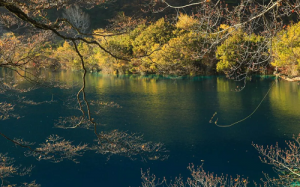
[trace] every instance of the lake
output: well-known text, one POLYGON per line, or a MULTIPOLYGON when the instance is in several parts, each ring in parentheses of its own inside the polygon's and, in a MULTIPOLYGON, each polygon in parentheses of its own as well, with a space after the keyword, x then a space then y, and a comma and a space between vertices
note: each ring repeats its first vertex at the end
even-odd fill
MULTIPOLYGON (((252 180, 259 181, 265 171, 272 176, 276 176, 270 165, 264 164, 260 161, 258 153, 251 143, 262 145, 274 145, 277 141, 281 147, 285 146, 285 141, 300 133, 300 87, 299 83, 281 81, 275 82, 274 77, 267 77, 258 76, 247 82, 245 89, 240 92, 233 91, 242 83, 229 80, 222 76, 176 77, 151 75, 147 76, 129 75, 120 76, 95 73, 88 73, 86 77, 86 99, 91 102, 91 114, 95 121, 102 124, 97 127, 98 132, 110 132, 114 130, 142 135, 144 140, 164 144, 164 148, 169 151, 161 153, 169 158, 163 160, 152 157, 135 155, 133 160, 125 156, 116 154, 112 155, 97 153, 93 150, 87 150, 80 156, 76 156, 77 164, 67 158, 57 164, 47 160, 38 161, 34 156, 24 156, 24 152, 29 150, 18 146, 1 136, 1 152, 15 159, 15 165, 34 166, 30 176, 16 176, 5 179, 7 183, 18 184, 35 180, 44 187, 87 186, 103 186, 107 187, 126 186, 141 186, 141 168, 144 172, 148 169, 159 178, 173 179, 179 175, 185 179, 191 175, 187 168, 189 164, 202 165, 205 170, 218 174, 239 175, 248 178, 253 186, 252 180), (269 93, 255 113, 249 118, 231 127, 221 128, 215 125, 214 121, 218 117, 218 125, 228 125, 240 120, 252 113, 270 88, 269 93), (212 123, 208 123, 215 112, 218 112, 212 123)), ((75 145, 86 143, 91 146, 95 144, 96 136, 93 130, 79 127, 70 129, 57 128, 57 124, 63 119, 70 116, 80 117, 81 113, 77 108, 76 93, 80 90, 82 82, 82 73, 68 71, 52 72, 44 71, 35 75, 43 75, 47 84, 36 84, 22 80, 16 73, 9 70, 0 69, 0 88, 8 90, 0 92, 0 102, 11 103, 15 108, 11 113, 9 119, 1 120, 0 132, 11 138, 16 138, 37 143, 30 146, 34 148, 45 142, 47 137, 54 134, 70 141, 75 145), (32 87, 31 91, 17 92, 14 88, 21 90, 32 87)))

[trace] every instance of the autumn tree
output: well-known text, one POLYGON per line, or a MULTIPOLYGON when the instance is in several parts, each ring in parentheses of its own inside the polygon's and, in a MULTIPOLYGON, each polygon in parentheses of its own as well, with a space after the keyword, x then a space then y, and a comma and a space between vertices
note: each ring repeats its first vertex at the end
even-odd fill
MULTIPOLYGON (((154 11, 158 12, 162 12, 168 9, 172 9, 179 13, 179 12, 192 7, 195 9, 194 14, 198 24, 193 30, 198 33, 203 35, 203 40, 197 44, 201 46, 196 56, 199 59, 203 59, 207 54, 215 51, 219 47, 217 56, 224 57, 228 54, 232 54, 235 62, 230 64, 230 68, 222 69, 229 78, 238 81, 245 81, 254 72, 260 72, 268 66, 272 60, 274 49, 273 41, 275 36, 283 29, 290 19, 298 20, 300 4, 299 0, 287 1, 282 0, 272 1, 248 1, 242 0, 236 5, 229 5, 222 1, 194 1, 188 4, 177 6, 171 2, 167 1, 160 2, 152 1, 154 11), (263 42, 256 43, 255 46, 250 46, 249 40, 255 35, 263 42), (239 33, 243 33, 250 39, 238 40, 239 33), (221 25, 226 25, 226 28, 220 28, 221 25), (230 47, 226 48, 228 43, 230 43, 230 47), (233 41, 235 37, 237 42, 233 41), (233 49, 239 49, 237 52, 233 49), (223 46, 221 51, 221 46, 223 46)), ((219 62, 224 65, 224 59, 219 62)))
MULTIPOLYGON (((165 62, 178 64, 176 60, 183 62, 182 69, 191 67, 192 61, 200 61, 206 58, 215 59, 211 54, 217 50, 217 54, 220 61, 219 69, 225 71, 229 78, 239 81, 245 81, 251 72, 256 72, 267 66, 273 56, 274 38, 282 29, 286 23, 285 20, 293 16, 297 18, 300 10, 300 2, 296 0, 285 1, 281 0, 262 2, 253 0, 241 1, 239 5, 230 7, 222 1, 211 1, 203 0, 180 6, 174 6, 172 2, 151 0, 145 4, 144 11, 162 12, 168 9, 174 9, 178 16, 174 17, 178 20, 177 28, 162 18, 148 27, 142 27, 136 33, 134 42, 127 46, 129 38, 124 37, 124 42, 118 40, 115 33, 98 32, 88 33, 87 16, 76 7, 89 8, 109 2, 102 0, 92 0, 88 1, 80 0, 73 1, 69 0, 64 1, 50 0, 46 1, 32 0, 0 0, 0 7, 6 10, 0 12, 1 23, 7 28, 22 28, 24 32, 29 33, 19 38, 12 34, 5 34, 0 44, 0 67, 11 68, 15 70, 21 70, 31 62, 38 63, 38 59, 42 57, 40 49, 50 47, 45 44, 54 36, 69 42, 64 44, 63 48, 73 48, 72 61, 83 70, 82 85, 76 96, 78 103, 77 109, 81 112, 81 116, 73 116, 62 121, 59 127, 67 129, 72 128, 93 128, 96 145, 91 148, 98 153, 120 154, 129 157, 151 153, 155 153, 154 157, 160 157, 159 153, 164 151, 161 145, 141 141, 142 137, 132 134, 118 131, 104 132, 97 132, 98 125, 91 116, 90 104, 85 96, 87 65, 90 59, 86 56, 92 53, 89 46, 95 46, 103 53, 114 59, 118 60, 117 67, 127 66, 130 60, 135 59, 134 63, 139 69, 156 69, 165 62), (65 10, 65 16, 52 19, 48 18, 48 10, 56 10, 65 10), (190 7, 195 7, 193 18, 180 16, 180 11, 190 7), (71 10, 75 13, 82 13, 81 19, 71 20, 77 16, 72 16, 71 10), (144 66, 145 59, 151 61, 156 58, 151 66, 144 66), (174 33, 178 28, 183 31, 177 39, 174 33), (77 34, 67 34, 71 29, 77 34), (116 50, 116 46, 121 46, 121 50, 116 50), (175 54, 179 49, 182 55, 175 54), (113 37, 106 43, 107 37, 113 37), (227 27, 221 28, 222 23, 227 27), (130 58, 128 54, 134 54, 130 58), (159 61, 164 58, 164 62, 159 61)), ((17 145, 29 150, 28 154, 38 159, 53 159, 57 161, 65 159, 73 160, 75 156, 79 156, 85 151, 86 145, 74 145, 69 141, 55 135, 49 136, 44 143, 35 148, 21 140, 15 140, 1 133, 0 135, 17 145)), ((1 120, 6 119, 13 110, 14 105, 7 103, 0 103, 1 120)), ((201 179, 207 176, 214 180, 219 179, 209 174, 195 175, 204 173, 201 168, 197 170, 192 168, 190 172, 201 179)), ((277 160, 271 155, 278 155, 281 151, 266 153, 263 149, 259 149, 263 155, 269 157, 272 162, 277 160)), ((15 89, 12 83, 5 89, 15 89)), ((191 180, 191 184, 199 185, 197 181, 191 180)), ((291 161, 291 157, 287 157, 284 162, 291 161)), ((292 49, 293 54, 298 49, 292 49)), ((295 168, 290 168, 292 173, 295 168)), ((59 49, 62 53, 65 49, 59 49)))
POLYGON ((249 66, 244 66, 249 63, 252 64, 252 68, 256 67, 260 69, 253 69, 250 71, 264 71, 268 62, 270 61, 270 57, 269 53, 268 48, 263 37, 258 35, 253 34, 249 35, 240 30, 235 32, 232 36, 228 37, 221 45, 217 47, 216 54, 216 58, 219 60, 215 69, 219 72, 225 72, 229 78, 234 78, 237 80, 243 80, 245 76, 249 73, 249 66), (258 62, 260 62, 266 66, 259 66, 255 64, 258 62), (237 71, 233 71, 234 69, 238 69, 237 71))
MULTIPOLYGON (((80 63, 83 70, 83 85, 78 93, 77 98, 80 103, 79 96, 81 93, 85 97, 84 90, 85 92, 85 76, 87 71, 85 65, 84 58, 79 48, 78 43, 83 42, 90 45, 95 45, 112 56, 116 58, 123 58, 117 56, 113 54, 102 46, 98 41, 92 40, 79 36, 69 36, 65 29, 70 27, 76 30, 78 34, 83 36, 89 33, 83 33, 81 28, 77 28, 77 26, 83 27, 83 25, 73 25, 77 23, 71 21, 65 18, 57 18, 54 22, 47 18, 47 10, 52 9, 61 9, 65 7, 76 6, 82 6, 86 8, 90 8, 94 6, 106 2, 101 0, 95 0, 86 2, 84 1, 70 1, 58 2, 54 0, 52 1, 48 1, 47 3, 33 0, 25 1, 27 2, 20 1, 10 2, 12 1, 0 0, 0 8, 4 7, 6 10, 6 12, 1 12, 1 16, 2 22, 12 25, 13 24, 24 24, 31 28, 35 29, 35 32, 47 33, 50 32, 60 38, 69 41, 73 46, 79 58, 80 63)), ((1 66, 10 66, 15 67, 19 66, 18 60, 15 60, 12 62, 1 61, 1 66)), ((86 113, 85 113, 81 105, 80 105, 82 112, 84 118, 86 113)), ((84 99, 86 103, 87 111, 89 106, 85 98, 84 99)), ((92 121, 92 119, 88 111, 88 118, 92 121)), ((11 46, 6 47, 8 48, 1 48, 4 49, 9 50, 11 46)), ((47 37, 42 37, 40 38, 44 39, 47 37)), ((30 39, 27 41, 31 41, 30 39)), ((19 59, 23 59, 22 57, 19 59)))
POLYGON ((299 41, 300 39, 300 22, 290 25, 288 25, 285 29, 281 31, 274 37, 273 42, 273 59, 271 63, 271 65, 281 70, 280 72, 283 74, 290 76, 296 76, 299 74, 300 70, 299 61, 300 63, 300 55, 299 57, 300 51, 299 41))
MULTIPOLYGON (((16 71, 19 75, 32 82, 40 84, 46 80, 29 73, 29 77, 21 73, 29 63, 39 63, 39 59, 49 52, 48 49, 53 47, 47 43, 54 36, 66 41, 62 49, 58 49, 61 53, 50 58, 65 58, 61 54, 72 48, 73 58, 69 60, 82 68, 82 85, 78 92, 74 97, 77 102, 75 109, 81 111, 81 116, 75 116, 67 117, 56 127, 65 129, 76 128, 86 128, 91 129, 95 136, 95 145, 87 148, 86 144, 75 145, 70 141, 56 135, 50 135, 45 142, 34 147, 32 143, 21 139, 15 139, 0 132, 1 136, 18 146, 23 147, 26 151, 26 156, 32 156, 39 160, 49 160, 55 162, 59 162, 65 159, 76 161, 75 157, 80 156, 87 150, 102 154, 112 155, 117 154, 132 158, 140 156, 144 159, 150 158, 163 159, 165 150, 162 144, 149 142, 144 141, 141 135, 114 130, 110 132, 98 132, 99 123, 95 121, 91 114, 90 104, 85 94, 87 66, 93 66, 93 60, 88 58, 91 45, 96 46, 104 52, 117 59, 124 60, 128 60, 110 51, 106 48, 98 41, 89 36, 93 35, 88 32, 86 23, 82 21, 79 23, 72 19, 71 13, 65 12, 65 18, 60 17, 53 21, 47 17, 48 10, 69 8, 76 13, 81 13, 80 9, 75 7, 91 8, 96 5, 104 4, 108 1, 99 0, 87 1, 57 1, 55 0, 46 2, 33 0, 23 1, 18 1, 0 0, 0 8, 5 8, 6 11, 0 11, 1 20, 7 27, 22 26, 28 34, 24 34, 21 38, 17 37, 13 34, 9 33, 2 38, 0 45, 0 67, 8 68, 16 71), (71 28, 77 32, 75 36, 68 33, 71 28)), ((0 120, 5 120, 11 117, 19 118, 14 112, 15 105, 10 103, 0 103, 0 120)), ((24 92, 24 90, 18 89, 18 84, 13 81, 8 83, 4 82, 0 85, 6 89, 0 91, 4 94, 11 89, 17 92, 24 92)), ((38 105, 43 103, 25 100, 27 98, 19 98, 16 100, 24 104, 38 105)), ((40 86, 56 87, 57 85, 51 82, 40 86)), ((104 33, 96 33, 97 37, 106 36, 104 33)), ((58 85, 58 87, 65 89, 64 86, 58 85)), ((84 16, 84 21, 86 21, 87 16, 84 16)), ((44 101, 50 103, 55 101, 44 101)))

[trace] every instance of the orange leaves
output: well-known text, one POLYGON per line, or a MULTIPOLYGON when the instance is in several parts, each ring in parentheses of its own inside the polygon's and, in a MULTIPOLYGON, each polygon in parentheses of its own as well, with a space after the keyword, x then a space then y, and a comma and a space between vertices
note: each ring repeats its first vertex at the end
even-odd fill
POLYGON ((277 2, 277 6, 282 6, 282 2, 277 2))

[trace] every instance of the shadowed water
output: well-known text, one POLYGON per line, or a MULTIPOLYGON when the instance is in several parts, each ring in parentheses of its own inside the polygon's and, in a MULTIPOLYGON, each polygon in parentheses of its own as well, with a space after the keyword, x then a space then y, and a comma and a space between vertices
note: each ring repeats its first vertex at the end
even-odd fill
MULTIPOLYGON (((53 163, 46 160, 37 161, 34 157, 24 157, 24 148, 17 147, 12 143, 1 137, 1 153, 7 153, 16 160, 16 164, 29 165, 35 165, 30 176, 9 178, 10 183, 27 182, 34 180, 43 186, 51 187, 56 186, 105 186, 109 187, 120 186, 141 186, 141 169, 145 171, 150 168, 152 173, 161 178, 173 179, 180 174, 183 178, 190 177, 187 167, 191 162, 197 165, 204 164, 204 169, 218 174, 240 175, 256 181, 263 177, 262 171, 275 175, 271 166, 261 163, 258 153, 251 144, 252 142, 262 145, 269 145, 278 142, 280 146, 284 147, 284 140, 290 140, 293 134, 300 134, 300 85, 296 83, 280 81, 276 82, 259 108, 250 118, 229 128, 221 128, 209 122, 213 114, 218 112, 213 121, 218 118, 218 125, 229 125, 249 115, 257 106, 270 88, 274 80, 272 77, 256 77, 249 81, 245 89, 240 92, 232 92, 241 84, 222 77, 212 76, 192 77, 132 76, 118 76, 89 73, 86 78, 87 86, 86 91, 87 99, 104 103, 101 107, 91 106, 93 118, 105 126, 98 127, 98 132, 116 129, 123 131, 143 134, 146 141, 159 142, 163 143, 168 151, 169 158, 163 161, 152 159, 144 161, 139 157, 135 160, 131 160, 125 157, 114 155, 108 159, 106 155, 97 154, 92 151, 88 151, 76 159, 81 163, 77 164, 69 160, 57 163, 53 163), (104 106, 112 102, 119 105, 115 107, 104 106)), ((83 143, 93 144, 95 137, 93 131, 81 128, 73 129, 62 129, 53 127, 59 118, 73 115, 80 116, 80 112, 68 108, 63 104, 80 90, 82 73, 78 72, 42 72, 47 80, 56 81, 71 88, 65 89, 42 86, 29 92, 18 94, 36 102, 48 101, 52 100, 56 102, 16 107, 15 112, 22 118, 13 118, 1 121, 0 132, 12 137, 19 138, 38 144, 44 142, 49 135, 56 134, 76 144, 83 143)), ((16 73, 1 69, 0 76, 7 82, 16 79, 20 79, 16 73)), ((0 94, 0 102, 10 102, 11 97, 8 93, 0 94)), ((20 81, 17 87, 24 88, 33 85, 25 81, 20 81)))

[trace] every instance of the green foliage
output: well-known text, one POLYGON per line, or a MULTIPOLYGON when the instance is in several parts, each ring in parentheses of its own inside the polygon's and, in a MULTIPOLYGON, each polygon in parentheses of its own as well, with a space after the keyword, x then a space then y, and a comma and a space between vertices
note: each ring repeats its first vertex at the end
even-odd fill
MULTIPOLYGON (((128 34, 124 34, 122 35, 118 35, 106 37, 97 37, 96 40, 104 47, 109 51, 116 56, 126 59, 130 59, 132 56, 132 47, 133 49, 131 36, 128 34)), ((128 61, 124 60, 120 60, 113 57, 109 54, 105 52, 97 47, 95 47, 94 50, 94 57, 101 69, 107 72, 108 73, 114 73, 112 72, 117 71, 120 73, 125 73, 128 68, 128 61)), ((111 33, 102 33, 102 34, 106 35, 105 34, 109 35, 111 33)))
POLYGON ((180 29, 187 30, 191 30, 198 29, 200 25, 198 20, 193 17, 194 16, 188 16, 190 15, 180 13, 179 17, 178 15, 178 20, 176 24, 176 27, 180 29))
POLYGON ((152 59, 158 66, 163 67, 164 70, 168 72, 174 72, 182 73, 186 74, 195 73, 196 70, 194 65, 197 63, 196 55, 197 57, 197 51, 201 50, 200 44, 202 37, 198 34, 194 32, 184 32, 179 34, 176 38, 172 38, 169 42, 162 46, 161 50, 158 51, 152 54, 151 57, 152 59), (178 72, 182 70, 184 72, 178 72))
POLYGON ((290 75, 293 76, 297 75, 300 71, 300 65, 299 67, 300 59, 300 22, 297 23, 287 27, 287 29, 283 30, 277 34, 275 38, 273 39, 272 48, 273 60, 271 64, 272 65, 277 67, 282 68, 284 74, 290 75), (298 73, 297 71, 298 68, 298 73))
MULTIPOLYGON (((203 72, 212 67, 213 62, 209 59, 214 56, 208 52, 204 57, 199 58, 198 53, 206 51, 205 46, 209 46, 208 40, 204 38, 200 32, 194 30, 200 27, 196 18, 191 16, 180 14, 177 24, 172 24, 162 19, 148 25, 143 22, 132 30, 124 34, 119 35, 115 35, 104 30, 100 29, 94 31, 96 35, 93 39, 97 40, 102 46, 116 56, 127 60, 121 60, 114 57, 102 50, 97 46, 88 45, 84 43, 81 43, 77 46, 84 57, 87 69, 100 69, 105 72, 110 73, 152 73, 175 74, 195 74, 203 72)), ((223 33, 230 32, 231 36, 218 47, 215 54, 219 61, 217 65, 217 72, 224 71, 225 72, 242 60, 249 60, 245 57, 245 53, 255 52, 264 40, 261 36, 253 35, 248 35, 240 30, 234 31, 229 29, 223 33)), ((54 57, 65 67, 70 67, 73 69, 81 69, 81 63, 80 59, 71 45, 66 42, 54 51, 54 57)), ((219 29, 225 29, 227 25, 221 25, 219 29)))
POLYGON ((60 46, 55 50, 52 51, 53 54, 52 57, 53 58, 60 62, 61 66, 67 68, 75 69, 79 69, 80 67, 79 61, 80 61, 79 57, 72 46, 67 42, 65 41, 62 46, 60 46))
MULTIPOLYGON (((264 40, 261 36, 253 34, 249 35, 240 30, 236 31, 231 33, 233 34, 225 40, 221 45, 217 47, 216 53, 216 57, 219 61, 216 68, 217 72, 228 71, 238 63, 250 61, 251 55, 248 55, 252 53, 254 54, 258 49, 258 48, 264 40)), ((261 59, 255 59, 258 61, 261 59)), ((265 52, 265 49, 264 51, 261 52, 265 52)))
MULTIPOLYGON (((63 68, 69 69, 78 70, 82 68, 81 60, 80 58, 74 49, 74 46, 68 43, 69 42, 64 42, 62 46, 60 46, 56 49, 49 52, 47 53, 52 53, 51 57, 55 59, 60 63, 63 68)), ((80 52, 83 56, 85 64, 85 67, 90 70, 94 69, 98 69, 98 66, 97 61, 95 58, 94 52, 93 48, 89 45, 85 43, 78 43, 78 48, 80 52)))
MULTIPOLYGON (((149 25, 142 24, 138 26, 128 34, 119 35, 107 37, 98 37, 97 39, 101 44, 115 55, 132 60, 128 61, 130 62, 115 59, 108 54, 96 48, 95 54, 100 66, 112 72, 116 70, 120 73, 121 72, 142 73, 146 72, 151 73, 158 73, 159 68, 168 69, 169 67, 184 68, 193 64, 195 60, 193 56, 199 48, 197 44, 201 38, 196 33, 177 28, 164 20, 165 19, 161 19, 156 22, 149 25)), ((100 32, 99 30, 94 32, 100 32)))
MULTIPOLYGON (((92 46, 82 42, 78 45, 78 48, 80 52, 83 56, 85 64, 85 67, 90 70, 97 69, 98 69, 98 64, 94 54, 94 51, 92 46)), ((81 59, 78 63, 78 61, 75 61, 76 67, 77 65, 77 68, 79 63, 81 67, 81 59)))
POLYGON ((197 58, 197 52, 202 50, 203 39, 201 35, 193 31, 198 25, 197 20, 190 16, 184 14, 180 14, 178 22, 174 25, 172 25, 163 19, 161 19, 145 28, 145 26, 133 31, 132 37, 133 41, 133 56, 135 57, 132 61, 133 70, 141 72, 176 74, 195 74, 201 65, 202 61, 197 58))
POLYGON ((157 50, 160 46, 168 42, 170 39, 175 37, 173 33, 175 27, 169 23, 164 20, 164 18, 161 18, 161 19, 154 23, 150 25, 139 34, 134 40, 132 44, 133 44, 133 51, 136 56, 141 56, 146 55, 153 51, 153 50, 157 50))
MULTIPOLYGON (((114 35, 101 29, 95 30, 93 34, 99 34, 94 36, 94 39, 98 41, 102 46, 116 56, 129 60, 116 59, 109 54, 102 50, 97 46, 90 46, 84 43, 80 43, 78 47, 84 58, 87 69, 93 69, 96 67, 107 73, 161 73, 184 74, 196 74, 203 61, 196 58, 197 52, 202 50, 203 39, 201 35, 191 30, 196 26, 197 22, 193 17, 181 14, 176 25, 174 25, 164 20, 163 18, 147 26, 145 23, 139 25, 131 31, 125 34, 118 35, 114 35)), ((65 67, 70 67, 73 69, 81 69, 81 63, 80 59, 74 50, 73 46, 66 42, 63 45, 58 47, 53 53, 53 57, 65 67)))

